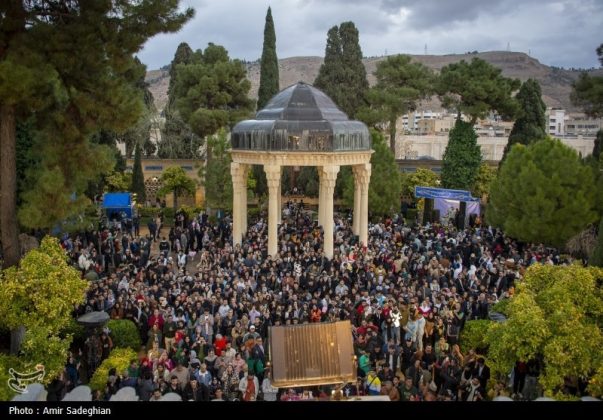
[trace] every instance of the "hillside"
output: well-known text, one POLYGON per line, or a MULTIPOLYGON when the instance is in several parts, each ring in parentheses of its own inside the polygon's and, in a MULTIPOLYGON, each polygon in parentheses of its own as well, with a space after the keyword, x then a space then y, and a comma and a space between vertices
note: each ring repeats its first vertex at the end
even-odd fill
MULTIPOLYGON (((532 78, 537 79, 541 85, 543 93, 543 99, 547 106, 561 107, 571 111, 579 111, 570 102, 571 83, 579 77, 580 71, 561 69, 545 65, 523 53, 494 51, 474 54, 461 54, 437 56, 433 55, 415 55, 411 57, 435 70, 439 70, 445 65, 465 59, 470 60, 474 57, 478 57, 502 69, 503 74, 508 77, 518 78, 523 81, 532 78)), ((292 57, 279 60, 280 78, 280 85, 282 89, 299 81, 312 83, 317 76, 319 68, 323 61, 323 57, 292 57)), ((146 80, 150 85, 158 109, 162 110, 167 102, 167 90, 169 83, 169 76, 166 70, 154 70, 148 72, 146 80)), ((259 61, 247 65, 248 77, 251 82, 250 96, 256 99, 259 86, 260 68, 259 61)), ((373 74, 379 61, 386 57, 377 57, 363 59, 367 71, 369 83, 374 85, 375 81, 373 74)), ((440 103, 435 99, 422 104, 422 108, 438 109, 440 103)), ((597 74, 603 74, 602 69, 592 71, 597 74)))

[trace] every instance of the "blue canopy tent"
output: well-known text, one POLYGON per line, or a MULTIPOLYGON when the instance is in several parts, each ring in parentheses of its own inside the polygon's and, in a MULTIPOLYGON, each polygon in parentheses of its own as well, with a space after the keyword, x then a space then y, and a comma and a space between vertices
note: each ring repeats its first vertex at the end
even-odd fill
POLYGON ((472 197, 470 191, 415 186, 415 198, 426 198, 425 208, 424 221, 434 221, 433 212, 434 209, 438 210, 441 218, 447 214, 450 209, 454 208, 458 208, 461 214, 458 225, 459 228, 463 228, 467 224, 467 220, 470 214, 480 214, 479 198, 472 197))
POLYGON ((103 199, 102 207, 105 211, 109 220, 113 219, 117 215, 119 220, 124 217, 131 219, 133 216, 133 211, 132 194, 128 192, 121 192, 117 193, 108 193, 104 194, 103 199))

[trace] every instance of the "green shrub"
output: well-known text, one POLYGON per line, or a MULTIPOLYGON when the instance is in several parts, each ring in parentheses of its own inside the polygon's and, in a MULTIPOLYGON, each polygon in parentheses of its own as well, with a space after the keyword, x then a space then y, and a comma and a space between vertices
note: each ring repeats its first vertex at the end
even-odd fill
POLYGON ((175 217, 175 211, 173 207, 165 207, 167 208, 163 208, 162 211, 164 219, 164 223, 166 224, 173 221, 175 217))
POLYGON ((467 321, 462 331, 461 331, 459 343, 463 353, 467 353, 470 349, 474 349, 479 354, 483 354, 486 352, 488 345, 485 340, 486 333, 488 329, 493 323, 493 321, 487 320, 473 320, 471 321, 467 321))
POLYGON ((140 350, 141 344, 141 340, 139 332, 133 321, 129 320, 111 320, 107 323, 110 330, 110 335, 113 342, 113 346, 116 348, 130 348, 136 351, 140 350))
POLYGON ((9 377, 9 369, 13 369, 17 372, 24 373, 35 370, 34 363, 27 367, 27 363, 21 358, 12 355, 0 354, 0 401, 9 401, 18 394, 8 386, 9 377))
POLYGON ((141 219, 146 218, 156 218, 159 213, 161 209, 162 208, 152 207, 142 207, 138 209, 138 214, 141 219))
POLYGON ((497 303, 491 307, 491 311, 500 313, 508 317, 509 316, 509 312, 508 308, 511 301, 511 299, 507 298, 501 300, 497 303))
POLYGON ((133 360, 137 360, 137 353, 129 348, 115 348, 110 354, 108 358, 104 360, 94 373, 89 384, 90 388, 94 391, 101 390, 99 391, 104 391, 108 379, 109 371, 115 367, 117 375, 123 373, 130 365, 133 360))

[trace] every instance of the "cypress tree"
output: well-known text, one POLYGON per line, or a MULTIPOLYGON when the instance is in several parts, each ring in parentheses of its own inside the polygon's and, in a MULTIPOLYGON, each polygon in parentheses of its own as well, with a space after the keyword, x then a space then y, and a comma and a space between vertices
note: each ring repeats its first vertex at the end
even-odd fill
POLYGON ((472 124, 457 119, 454 127, 449 134, 449 141, 443 157, 442 177, 442 181, 444 188, 460 189, 468 190, 472 189, 475 180, 482 160, 480 147, 477 143, 477 135, 474 130, 472 124))
POLYGON ((134 161, 132 178, 132 182, 130 191, 137 194, 137 202, 144 204, 146 200, 146 195, 145 188, 143 171, 142 167, 141 148, 138 142, 135 147, 135 154, 134 161))
POLYGON ((366 70, 362 61, 362 53, 359 43, 359 36, 358 31, 353 22, 344 22, 339 27, 335 26, 328 31, 324 62, 314 83, 316 87, 324 91, 349 117, 353 118, 358 110, 364 103, 368 87, 368 82, 366 76, 366 70))
POLYGON ((516 97, 519 107, 518 116, 515 122, 503 154, 503 162, 512 146, 517 143, 528 145, 546 137, 546 120, 545 118, 546 106, 542 99, 541 89, 539 83, 533 79, 529 79, 523 83, 516 97))
POLYGON ((259 110, 263 108, 273 96, 279 92, 279 72, 278 61, 276 51, 276 38, 271 9, 270 6, 267 11, 264 32, 264 40, 261 61, 260 83, 259 87, 257 109, 259 110))
POLYGON ((601 158, 600 157, 603 146, 603 129, 600 129, 597 133, 594 143, 592 154, 592 155, 597 161, 601 158))

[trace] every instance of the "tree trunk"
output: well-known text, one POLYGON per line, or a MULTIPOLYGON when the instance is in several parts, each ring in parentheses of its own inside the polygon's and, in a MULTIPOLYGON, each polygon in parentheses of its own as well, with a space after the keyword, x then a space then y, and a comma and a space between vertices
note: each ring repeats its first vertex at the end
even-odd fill
POLYGON ((20 326, 16 328, 11 330, 11 334, 10 353, 12 355, 18 355, 24 340, 26 330, 24 326, 20 326))
POLYGON ((3 268, 11 267, 18 264, 20 257, 20 253, 16 203, 16 133, 15 112, 14 107, 10 105, 0 105, 0 192, 1 196, 0 217, 0 226, 3 257, 4 257, 3 268))
POLYGON ((396 146, 395 142, 396 132, 396 120, 395 118, 391 120, 390 121, 389 125, 390 139, 390 148, 394 156, 394 159, 396 159, 396 146))
MULTIPOLYGON (((4 269, 17 265, 20 258, 19 236, 16 210, 16 128, 14 107, 10 105, 0 105, 0 195, 1 199, 0 214, 0 227, 4 269)), ((21 326, 11 330, 11 338, 10 353, 16 355, 20 351, 25 333, 25 328, 21 326)))

